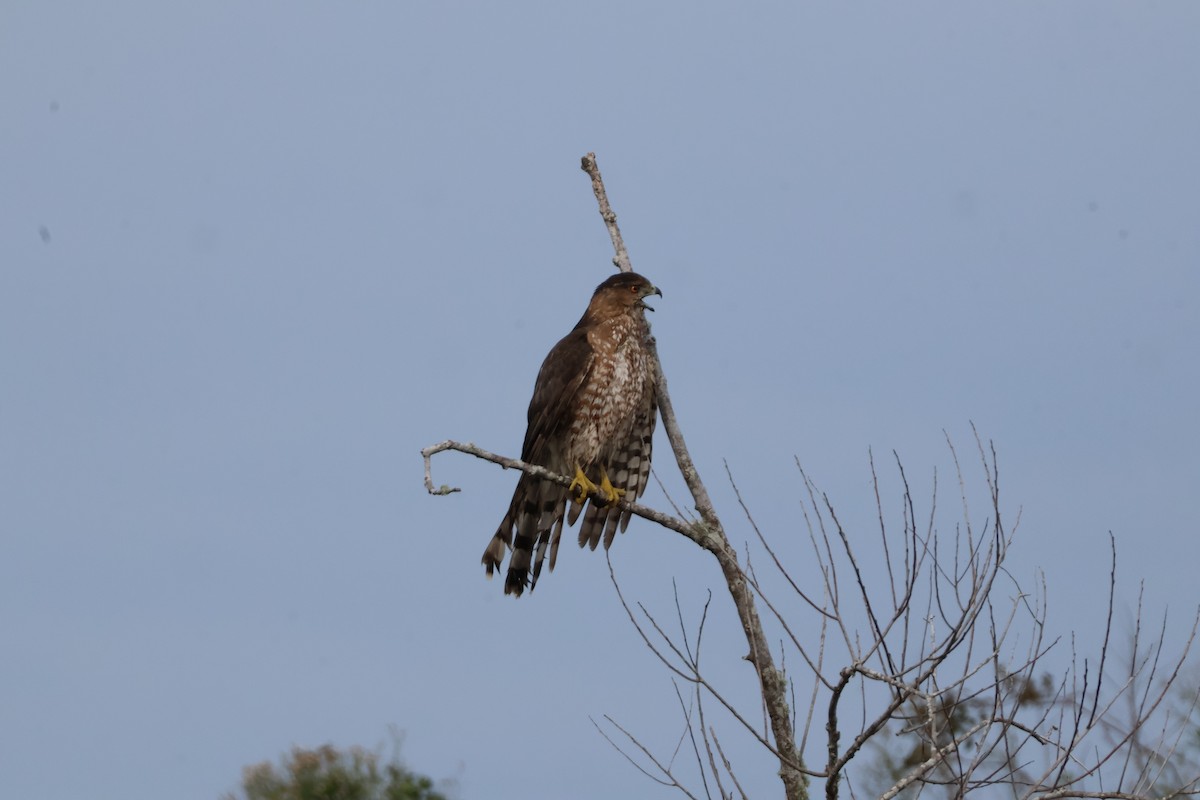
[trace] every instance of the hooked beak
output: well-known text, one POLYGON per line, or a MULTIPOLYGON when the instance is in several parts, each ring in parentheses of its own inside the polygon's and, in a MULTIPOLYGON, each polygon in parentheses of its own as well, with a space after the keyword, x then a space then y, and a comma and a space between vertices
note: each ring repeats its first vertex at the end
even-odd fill
POLYGON ((643 293, 642 297, 639 301, 638 305, 642 308, 649 311, 654 311, 654 308, 649 306, 644 302, 644 298, 652 295, 656 295, 662 298, 662 292, 656 287, 651 286, 650 288, 643 293))

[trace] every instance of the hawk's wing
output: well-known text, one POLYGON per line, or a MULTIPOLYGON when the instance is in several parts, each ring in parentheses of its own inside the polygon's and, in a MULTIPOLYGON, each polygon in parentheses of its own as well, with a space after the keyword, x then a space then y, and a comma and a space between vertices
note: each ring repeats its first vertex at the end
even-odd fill
MULTIPOLYGON (((539 372, 528 411, 528 425, 522 451, 522 460, 562 473, 570 473, 574 467, 565 464, 565 452, 572 424, 575 400, 593 370, 594 354, 582 323, 555 345, 545 359, 539 372)), ((484 554, 482 561, 489 576, 499 568, 507 548, 513 549, 505 584, 505 593, 522 594, 526 586, 536 583, 548 548, 553 569, 569 494, 565 488, 522 472, 506 515, 484 554)))
POLYGON ((587 329, 580 324, 559 341, 546 357, 539 372, 528 410, 527 430, 522 450, 522 460, 562 472, 571 472, 572 465, 547 463, 551 444, 559 449, 565 444, 574 417, 573 408, 581 387, 585 385, 592 370, 595 355, 587 337, 587 329))

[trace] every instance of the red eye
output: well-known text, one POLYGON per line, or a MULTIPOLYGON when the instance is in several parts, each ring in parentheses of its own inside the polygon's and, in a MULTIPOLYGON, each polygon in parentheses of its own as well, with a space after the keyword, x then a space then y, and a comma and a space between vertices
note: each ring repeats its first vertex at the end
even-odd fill
POLYGON ((637 293, 639 287, 635 286, 631 286, 630 289, 632 293, 637 293))

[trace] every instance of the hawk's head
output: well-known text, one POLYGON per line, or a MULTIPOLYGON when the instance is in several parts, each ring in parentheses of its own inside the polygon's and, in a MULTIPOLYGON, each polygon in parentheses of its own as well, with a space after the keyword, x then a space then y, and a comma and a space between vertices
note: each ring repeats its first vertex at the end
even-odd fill
POLYGON ((598 285, 591 302, 592 307, 602 307, 613 313, 627 313, 632 308, 654 310, 644 303, 644 298, 650 295, 662 296, 662 292, 648 281, 645 277, 633 272, 619 272, 598 285))

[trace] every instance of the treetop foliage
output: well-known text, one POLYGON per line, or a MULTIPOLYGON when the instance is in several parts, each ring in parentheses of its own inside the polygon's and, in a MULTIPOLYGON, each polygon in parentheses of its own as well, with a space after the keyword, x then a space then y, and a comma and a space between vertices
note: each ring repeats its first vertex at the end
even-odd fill
POLYGON ((433 781, 406 768, 396 755, 384 762, 379 753, 355 745, 344 751, 327 744, 314 749, 295 747, 277 766, 268 761, 246 767, 243 772, 242 794, 230 793, 222 800, 449 800, 445 795, 435 790, 433 781))

